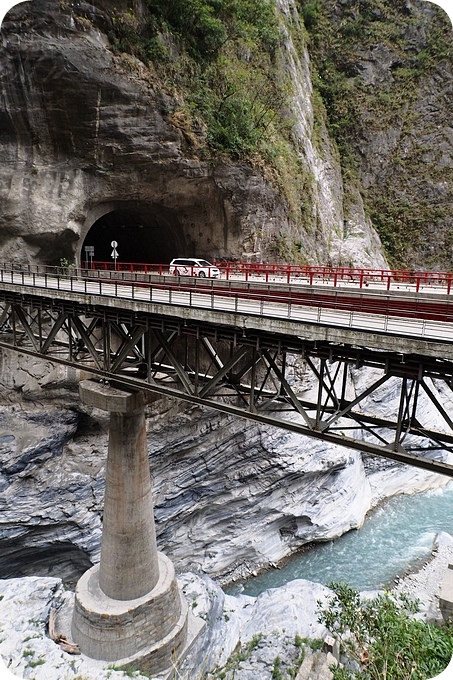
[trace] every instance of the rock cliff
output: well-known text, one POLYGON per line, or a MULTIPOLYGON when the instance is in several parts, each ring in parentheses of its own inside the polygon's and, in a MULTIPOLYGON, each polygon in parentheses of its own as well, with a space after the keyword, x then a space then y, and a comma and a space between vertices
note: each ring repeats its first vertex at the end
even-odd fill
POLYGON ((346 184, 359 190, 369 215, 382 240, 386 253, 393 267, 450 270, 452 261, 451 228, 453 197, 453 146, 450 104, 453 91, 453 35, 451 21, 444 11, 432 2, 405 0, 391 3, 379 0, 359 2, 314 2, 302 0, 301 5, 310 38, 310 50, 315 87, 327 109, 329 128, 339 147, 346 184))
POLYGON ((202 128, 188 129, 181 94, 164 87, 151 63, 144 64, 136 56, 113 49, 111 28, 125 16, 121 2, 68 3, 42 0, 38 3, 18 4, 6 17, 2 27, 1 84, 4 97, 1 115, 3 161, 0 165, 2 213, 0 217, 0 259, 58 263, 60 258, 84 260, 83 243, 96 243, 95 259, 109 259, 112 233, 119 242, 121 261, 167 262, 179 253, 216 257, 319 262, 337 261, 385 265, 378 237, 365 214, 359 192, 349 193, 345 212, 342 174, 338 154, 328 134, 323 113, 314 111, 308 49, 303 42, 303 29, 294 4, 287 0, 279 3, 282 37, 279 49, 280 75, 289 81, 285 115, 291 122, 290 145, 272 152, 279 159, 276 170, 258 158, 221 153, 208 149, 202 128), (296 50, 293 38, 296 30, 299 46, 296 50), (135 240, 135 249, 128 244, 135 240))
MULTIPOLYGON (((160 548, 173 560, 177 569, 205 573, 222 582, 251 575, 259 569, 270 566, 311 542, 330 540, 362 524, 369 509, 393 494, 414 492, 445 485, 449 478, 376 458, 363 460, 359 453, 270 427, 264 427, 196 406, 161 399, 148 408, 148 448, 153 479, 157 539, 160 548)), ((37 379, 23 381, 20 396, 4 405, 0 417, 0 514, 1 578, 22 575, 57 575, 72 584, 90 564, 99 561, 108 421, 104 413, 81 406, 76 393, 65 392, 54 375, 51 382, 57 398, 53 404, 46 402, 46 386, 39 388, 37 379)), ((398 407, 398 392, 390 381, 379 395, 381 416, 393 415, 398 407)), ((438 430, 444 427, 427 397, 419 417, 438 430)), ((351 389, 362 389, 362 382, 371 379, 364 370, 354 369, 351 374, 351 389)), ((448 393, 441 397, 447 405, 448 393)))
POLYGON ((166 263, 176 255, 386 266, 388 256, 394 266, 450 268, 452 255, 448 226, 451 220, 453 155, 449 121, 452 80, 451 26, 444 12, 426 0, 325 3, 278 0, 278 17, 262 27, 255 16, 238 26, 218 25, 228 33, 216 57, 193 59, 194 46, 177 37, 180 26, 171 15, 149 16, 150 7, 138 0, 130 11, 121 0, 70 3, 42 0, 18 5, 8 13, 2 25, 1 84, 4 97, 0 117, 2 133, 0 259, 56 263, 62 258, 84 262, 84 244, 95 244, 95 259, 109 260, 111 238, 120 242, 120 260, 166 263), (267 50, 233 34, 248 27, 251 35, 274 31, 267 50), (213 109, 223 125, 221 138, 219 125, 212 131, 213 109), (208 99, 217 85, 225 100, 208 99), (222 121, 226 100, 230 103, 229 119, 222 121))
MULTIPOLYGON (((98 259, 110 259, 105 244, 118 237, 121 258, 165 263, 177 254, 246 259, 324 262, 386 267, 388 252, 396 263, 404 261, 381 216, 389 215, 399 226, 409 212, 414 193, 421 197, 423 214, 417 212, 420 240, 410 240, 409 264, 450 268, 452 256, 447 229, 451 202, 452 144, 449 119, 451 68, 448 55, 439 56, 413 88, 409 105, 401 100, 395 120, 377 122, 367 99, 356 120, 363 134, 346 138, 355 157, 352 172, 334 130, 338 121, 318 77, 326 58, 302 26, 310 24, 307 3, 279 0, 279 68, 290 83, 282 119, 292 132, 271 149, 277 161, 267 165, 263 155, 221 152, 208 146, 203 122, 189 120, 183 93, 162 85, 162 73, 133 50, 119 50, 114 18, 125 27, 145 11, 141 2, 135 2, 132 16, 122 0, 70 3, 53 0, 36 0, 16 6, 3 21, 0 59, 2 159, 0 163, 0 260, 58 263, 61 257, 82 262, 84 245, 95 241, 98 259), (437 225, 436 237, 422 241, 433 218, 437 225), (375 225, 380 228, 387 251, 383 250, 375 225), (404 168, 404 187, 397 182, 404 168)), ((369 508, 395 492, 418 491, 446 483, 446 479, 391 464, 378 464, 349 451, 236 420, 201 409, 161 399, 148 414, 149 453, 154 482, 156 525, 159 545, 181 571, 189 569, 214 576, 221 582, 253 573, 313 541, 329 540, 362 523, 369 508)), ((1 351, 0 478, 0 578, 41 575, 62 578, 70 584, 99 557, 107 431, 105 416, 79 405, 76 372, 1 351)), ((383 101, 394 95, 383 87, 405 64, 386 40, 362 43, 345 85, 352 100, 363 86, 383 101)), ((421 1, 397 3, 402 16, 407 17, 406 42, 417 55, 440 11, 421 1)), ((350 2, 323 3, 333 22, 349 21, 350 2)), ((59 583, 52 578, 43 584, 43 620, 59 583)), ((390 3, 378 2, 381 15, 368 21, 384 21, 390 3)), ((223 599, 216 610, 219 617, 233 616, 238 629, 240 615, 223 612, 223 599)), ((394 408, 391 393, 382 395, 383 411, 394 408)), ((163 34, 164 46, 177 55, 176 46, 163 34)), ((353 371, 352 383, 367 379, 363 373, 353 371)), ((35 654, 47 654, 47 647, 39 641, 35 654)), ((212 584, 216 599, 224 597, 212 584)), ((243 44, 243 61, 250 59, 243 44)))

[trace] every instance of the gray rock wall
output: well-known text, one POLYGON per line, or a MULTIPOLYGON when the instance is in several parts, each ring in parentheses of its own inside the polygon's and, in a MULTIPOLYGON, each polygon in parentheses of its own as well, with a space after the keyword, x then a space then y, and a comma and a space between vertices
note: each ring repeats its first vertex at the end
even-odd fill
MULTIPOLYGON (((290 111, 294 119, 294 145, 310 183, 308 194, 316 230, 302 229, 291 219, 286 201, 264 171, 245 162, 204 157, 195 137, 167 115, 168 96, 155 88, 149 71, 137 59, 112 54, 106 35, 103 11, 94 7, 90 22, 81 23, 77 6, 45 0, 39 3, 23 3, 10 12, 3 26, 0 77, 5 99, 1 113, 4 161, 0 165, 0 259, 44 262, 77 255, 92 224, 107 211, 131 206, 143 217, 151 210, 154 222, 146 223, 150 244, 163 240, 160 256, 169 256, 175 246, 217 256, 265 258, 278 234, 288 241, 303 240, 307 258, 385 267, 380 243, 365 212, 359 189, 343 186, 338 156, 322 115, 315 109, 307 49, 294 49, 293 36, 300 23, 293 1, 279 0, 285 38, 284 63, 294 85, 290 111)), ((155 480, 156 517, 160 546, 180 568, 194 568, 225 579, 276 561, 310 541, 330 539, 361 523, 372 502, 403 487, 408 473, 386 465, 385 479, 392 491, 379 489, 383 471, 372 468, 367 478, 359 455, 212 413, 163 401, 149 419, 150 460, 155 480)), ((74 565, 98 559, 102 509, 103 469, 106 447, 105 417, 82 413, 77 397, 77 373, 1 351, 0 362, 3 395, 1 494, 0 534, 11 569, 28 569, 31 553, 58 544, 74 565), (22 430, 29 433, 29 445, 22 444, 22 430)), ((427 475, 410 471, 410 489, 415 490, 442 483, 427 475)), ((372 80, 380 77, 375 63, 362 75, 372 80)), ((383 54, 381 69, 389 68, 383 54)), ((42 559, 42 571, 51 567, 42 559)))
POLYGON ((343 191, 339 161, 322 120, 316 121, 322 130, 319 143, 314 144, 314 119, 308 51, 298 57, 288 27, 302 28, 292 1, 281 2, 282 26, 286 32, 283 67, 293 81, 290 116, 294 119, 294 146, 308 183, 295 201, 307 203, 307 224, 302 224, 292 217, 289 204, 266 170, 238 160, 207 157, 195 134, 189 134, 180 121, 166 112, 176 104, 154 86, 151 72, 133 56, 113 54, 106 36, 106 10, 87 5, 82 7, 45 0, 39 3, 18 5, 7 15, 2 28, 4 49, 1 55, 0 81, 4 97, 1 117, 4 161, 0 165, 0 199, 4 207, 0 216, 0 261, 24 261, 58 264, 60 257, 83 259, 82 243, 97 218, 114 209, 138 210, 144 222, 146 249, 163 263, 180 253, 216 258, 275 259, 293 251, 296 243, 303 243, 303 255, 308 261, 324 263, 330 260, 382 266, 385 261, 377 239, 358 202, 354 217, 360 237, 352 243, 344 228, 343 191), (83 23, 80 14, 89 16, 83 23))

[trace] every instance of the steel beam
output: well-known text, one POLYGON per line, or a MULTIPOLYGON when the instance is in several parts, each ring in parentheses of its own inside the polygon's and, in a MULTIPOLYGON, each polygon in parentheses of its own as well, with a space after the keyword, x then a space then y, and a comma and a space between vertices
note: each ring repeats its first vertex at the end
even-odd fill
POLYGON ((21 301, 17 296, 13 302, 0 302, 0 347, 83 369, 110 381, 133 386, 211 407, 215 409, 375 455, 453 476, 453 465, 434 458, 453 451, 453 413, 442 403, 430 381, 439 380, 450 386, 453 379, 453 362, 429 357, 315 341, 263 331, 253 331, 153 314, 134 314, 112 307, 91 309, 55 300, 38 298, 35 306, 30 296, 21 301), (399 413, 388 419, 364 409, 364 400, 376 393, 391 378, 396 378, 399 391, 399 413), (289 380, 288 367, 291 355, 297 355, 319 388, 312 401, 289 380), (360 366, 380 370, 380 375, 350 402, 346 398, 348 370, 360 366), (445 424, 445 429, 441 431, 422 426, 418 413, 421 392, 425 393, 445 424))

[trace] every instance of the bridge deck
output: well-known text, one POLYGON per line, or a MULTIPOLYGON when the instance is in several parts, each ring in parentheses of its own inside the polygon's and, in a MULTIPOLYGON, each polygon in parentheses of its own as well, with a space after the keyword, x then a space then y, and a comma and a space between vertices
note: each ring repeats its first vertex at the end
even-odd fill
POLYGON ((136 275, 136 282, 117 272, 97 278, 59 276, 26 271, 0 270, 0 346, 81 368, 103 378, 183 399, 337 444, 453 476, 453 445, 453 415, 444 399, 453 381, 453 309, 450 296, 440 293, 348 290, 311 286, 278 285, 244 282, 206 281, 136 275), (319 388, 310 396, 293 381, 291 354, 304 358, 304 369, 319 388), (377 373, 352 399, 350 389, 350 367, 371 366, 377 373), (372 410, 392 381, 400 392, 395 412, 381 414, 372 410), (435 412, 437 425, 433 425, 432 414, 425 415, 427 402, 435 412), (436 387, 436 381, 442 381, 448 390, 441 395, 436 387))

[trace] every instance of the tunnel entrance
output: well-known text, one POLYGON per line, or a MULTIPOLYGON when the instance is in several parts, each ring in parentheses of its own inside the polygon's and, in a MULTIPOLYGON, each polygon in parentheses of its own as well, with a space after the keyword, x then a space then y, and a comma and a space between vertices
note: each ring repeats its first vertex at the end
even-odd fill
POLYGON ((194 256, 188 247, 184 234, 175 212, 158 205, 128 202, 103 204, 91 212, 87 220, 88 229, 79 254, 81 266, 85 266, 90 260, 85 247, 90 246, 94 249, 92 259, 96 262, 113 262, 111 242, 117 242, 117 263, 168 264, 173 258, 181 255, 194 256))

